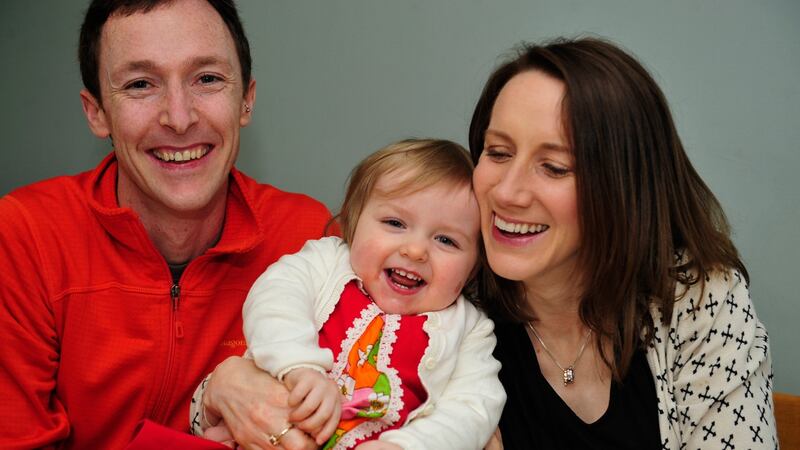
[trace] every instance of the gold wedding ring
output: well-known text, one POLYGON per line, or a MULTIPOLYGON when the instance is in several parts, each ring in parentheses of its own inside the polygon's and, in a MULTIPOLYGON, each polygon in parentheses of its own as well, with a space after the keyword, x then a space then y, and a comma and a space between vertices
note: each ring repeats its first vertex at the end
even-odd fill
POLYGON ((278 446, 282 437, 290 431, 294 426, 295 425, 289 424, 286 428, 276 435, 271 434, 267 434, 267 437, 269 441, 272 446, 278 446))

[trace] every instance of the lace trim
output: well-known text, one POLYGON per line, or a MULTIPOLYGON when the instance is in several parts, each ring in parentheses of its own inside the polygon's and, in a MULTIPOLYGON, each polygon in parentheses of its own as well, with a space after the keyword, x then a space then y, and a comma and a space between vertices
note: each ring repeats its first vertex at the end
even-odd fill
POLYGON ((391 388, 391 394, 387 411, 381 419, 365 421, 343 435, 333 448, 339 450, 353 447, 356 441, 367 437, 385 429, 394 424, 400 419, 399 411, 403 408, 404 404, 402 400, 402 383, 395 369, 389 365, 394 344, 397 339, 396 332, 400 324, 400 315, 385 315, 373 302, 361 311, 361 316, 354 321, 347 331, 346 338, 342 341, 340 351, 331 371, 332 379, 339 379, 346 367, 349 352, 375 317, 383 314, 384 322, 380 346, 376 361, 377 369, 386 375, 391 388))

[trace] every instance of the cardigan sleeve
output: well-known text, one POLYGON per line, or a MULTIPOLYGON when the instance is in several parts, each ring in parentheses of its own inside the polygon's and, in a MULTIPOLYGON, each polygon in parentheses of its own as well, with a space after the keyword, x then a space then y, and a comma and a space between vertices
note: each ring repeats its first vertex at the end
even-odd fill
POLYGON ((317 312, 328 299, 321 298, 331 280, 331 275, 339 265, 349 264, 347 246, 338 238, 330 237, 308 242, 297 254, 284 256, 271 266, 256 280, 245 301, 243 308, 243 325, 248 347, 247 354, 253 358, 257 366, 279 379, 291 370, 298 367, 313 368, 324 373, 332 368, 333 360, 332 351, 318 347, 318 333, 317 312))
POLYGON ((746 282, 741 274, 735 271, 715 272, 709 274, 704 283, 695 283, 675 305, 671 324, 665 335, 658 337, 664 349, 663 370, 653 374, 667 401, 659 405, 662 427, 667 423, 673 431, 671 436, 662 435, 664 448, 716 448, 732 450, 736 448, 767 449, 777 448, 777 442, 772 400, 772 371, 767 332, 755 314, 746 282))
POLYGON ((493 332, 493 322, 474 308, 468 308, 472 312, 466 322, 466 332, 457 349, 455 366, 440 396, 423 408, 420 414, 416 416, 402 428, 384 432, 379 440, 391 442, 407 449, 479 449, 483 447, 496 429, 506 398, 505 392, 498 378, 500 364, 492 355, 496 342, 493 332))

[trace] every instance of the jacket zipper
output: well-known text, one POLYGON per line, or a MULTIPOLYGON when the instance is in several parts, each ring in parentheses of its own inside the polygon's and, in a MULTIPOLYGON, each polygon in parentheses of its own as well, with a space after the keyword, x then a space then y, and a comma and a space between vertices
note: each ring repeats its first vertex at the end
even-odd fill
POLYGON ((183 327, 179 316, 180 296, 180 284, 173 284, 170 289, 171 315, 171 323, 166 365, 162 381, 162 385, 150 416, 155 420, 161 423, 167 417, 162 417, 165 413, 163 410, 172 385, 172 375, 175 355, 176 340, 183 338, 183 327))
POLYGON ((180 297, 180 286, 176 284, 172 286, 170 291, 172 304, 174 324, 175 326, 175 337, 178 339, 182 339, 184 335, 182 323, 180 319, 179 313, 180 297))

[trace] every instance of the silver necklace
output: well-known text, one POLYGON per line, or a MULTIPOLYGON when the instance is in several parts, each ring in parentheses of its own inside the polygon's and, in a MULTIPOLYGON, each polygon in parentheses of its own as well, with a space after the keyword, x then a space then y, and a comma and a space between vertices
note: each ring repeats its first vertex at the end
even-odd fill
POLYGON ((575 365, 581 357, 588 343, 592 331, 590 329, 587 333, 583 343, 575 359, 569 366, 565 368, 558 362, 553 354, 546 345, 530 321, 527 325, 553 363, 562 371, 564 387, 575 382, 575 371, 574 367, 575 365))

